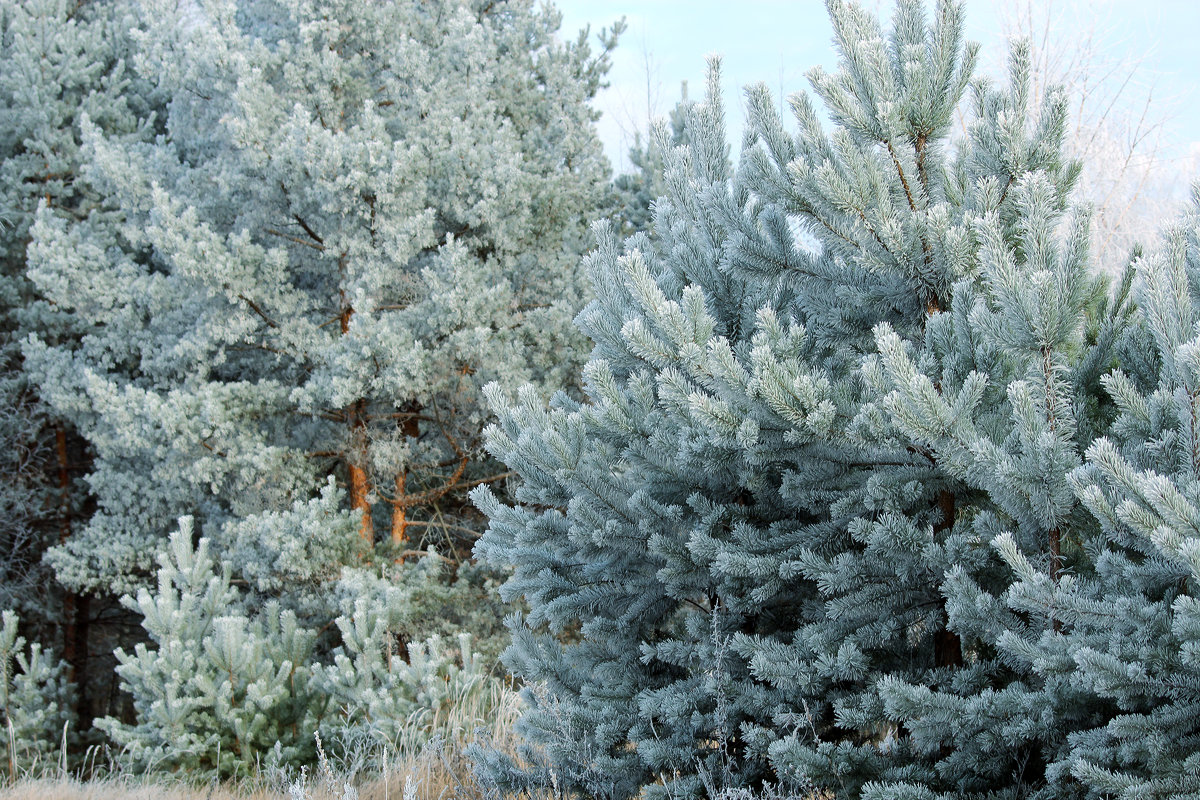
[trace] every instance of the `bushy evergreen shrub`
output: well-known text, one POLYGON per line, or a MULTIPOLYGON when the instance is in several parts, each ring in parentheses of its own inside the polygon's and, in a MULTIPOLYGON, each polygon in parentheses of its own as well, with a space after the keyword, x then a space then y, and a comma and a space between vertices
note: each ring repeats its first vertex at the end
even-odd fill
POLYGON ((594 344, 583 402, 524 389, 513 402, 494 388, 489 447, 523 479, 510 506, 482 488, 474 496, 492 522, 476 553, 515 572, 503 592, 528 602, 529 614, 515 619, 506 664, 536 685, 520 728, 532 746, 522 761, 483 753, 489 778, 504 788, 558 785, 593 796, 682 796, 790 783, 849 798, 1078 798, 1089 794, 1074 748, 1082 734, 1114 719, 1115 708, 1077 676, 1062 645, 1073 622, 1048 587, 1068 587, 1089 565, 1097 522, 1075 495, 1072 476, 1118 412, 1104 376, 1133 347, 1128 281, 1109 288, 1088 266, 1088 212, 1070 206, 1079 166, 1063 156, 1065 106, 1058 92, 1033 105, 1027 48, 1015 45, 1006 86, 972 78, 977 47, 963 42, 961 5, 900 0, 888 31, 859 5, 829 0, 840 67, 808 74, 832 125, 828 134, 808 94, 789 98, 798 134, 787 132, 765 87, 747 90, 749 137, 737 168, 730 167, 715 68, 705 103, 687 111, 687 141, 675 148, 661 130, 665 193, 654 205, 653 234, 625 239, 597 225, 597 247, 586 261, 598 297, 577 319, 594 344), (966 113, 965 134, 954 135, 958 113, 966 113))
POLYGON ((366 752, 364 758, 378 760, 393 752, 410 727, 420 728, 468 683, 493 680, 491 664, 474 651, 470 635, 463 632, 451 647, 439 635, 420 639, 404 637, 417 582, 406 585, 399 573, 382 576, 367 570, 347 570, 332 590, 342 598, 340 615, 331 622, 338 632, 337 645, 327 656, 321 652, 322 631, 303 625, 296 613, 277 602, 247 603, 245 593, 232 583, 232 563, 215 561, 205 537, 193 548, 193 522, 185 517, 160 563, 155 591, 145 589, 124 601, 141 616, 149 642, 118 653, 122 686, 133 698, 137 720, 130 724, 109 716, 97 723, 121 750, 124 764, 138 770, 182 770, 191 775, 248 776, 273 768, 294 768, 315 763, 318 734, 332 757, 344 757, 348 748, 366 752))

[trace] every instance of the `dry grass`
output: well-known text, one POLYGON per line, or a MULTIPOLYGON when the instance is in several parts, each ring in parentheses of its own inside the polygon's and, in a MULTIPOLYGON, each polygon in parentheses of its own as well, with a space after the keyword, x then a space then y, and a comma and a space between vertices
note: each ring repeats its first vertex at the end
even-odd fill
POLYGON ((475 782, 463 750, 465 743, 435 744, 419 755, 391 761, 382 774, 367 779, 355 786, 353 778, 337 774, 331 766, 327 775, 318 767, 293 777, 288 785, 262 786, 249 781, 231 785, 190 785, 159 776, 142 778, 113 777, 84 782, 67 778, 47 778, 24 780, 0 790, 0 800, 352 800, 483 800, 484 792, 475 782))
POLYGON ((83 783, 67 779, 40 779, 20 782, 14 785, 0 790, 0 800, 285 800, 287 796, 277 792, 262 790, 251 792, 240 792, 235 789, 216 786, 202 788, 174 785, 158 782, 111 779, 83 783))
POLYGON ((119 774, 85 783, 59 774, 27 778, 0 789, 0 800, 495 800, 494 793, 488 794, 476 783, 465 749, 482 735, 491 746, 512 750, 515 746, 513 726, 521 711, 518 692, 494 679, 464 686, 451 704, 434 711, 407 730, 393 752, 360 754, 335 764, 324 758, 299 773, 264 776, 259 780, 230 784, 195 785, 173 780, 168 776, 133 777, 119 774), (365 765, 383 763, 383 770, 368 773, 365 765))

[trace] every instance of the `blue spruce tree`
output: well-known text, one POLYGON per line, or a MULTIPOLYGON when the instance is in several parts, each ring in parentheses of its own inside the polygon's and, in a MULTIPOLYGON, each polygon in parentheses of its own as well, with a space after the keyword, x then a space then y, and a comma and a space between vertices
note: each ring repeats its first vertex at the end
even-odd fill
POLYGON ((1008 539, 999 546, 1016 579, 1006 599, 1016 609, 1051 609, 1061 624, 1056 637, 1009 630, 999 642, 1011 659, 1022 661, 1047 685, 1058 684, 1085 695, 1100 711, 1070 733, 1069 745, 1050 766, 1059 781, 1080 780, 1093 798, 1200 798, 1200 551, 1198 482, 1200 463, 1196 324, 1200 317, 1200 190, 1187 214, 1168 234, 1160 251, 1138 262, 1133 294, 1140 310, 1122 350, 1119 368, 1104 377, 1104 386, 1119 413, 1104 437, 1093 442, 1069 477, 1069 488, 1099 524, 1082 530, 1074 546, 1081 554, 1076 568, 1056 581, 1008 539))
POLYGON ((895 798, 1075 796, 1085 791, 1079 781, 1047 768, 1066 756, 1071 732, 1097 724, 1105 710, 1071 680, 1050 680, 1011 649, 1011 641, 1060 636, 1064 620, 1058 608, 1011 598, 1013 553, 1057 583, 1082 555, 1077 544, 1095 523, 1075 498, 1068 477, 1114 412, 1100 381, 1119 351, 1131 314, 1125 283, 1113 294, 1088 270, 1087 214, 1069 207, 1078 166, 1062 155, 1065 104, 1054 92, 1039 109, 1031 103, 1027 49, 1015 46, 1006 87, 970 80, 977 48, 963 42, 961 6, 939 2, 931 19, 917 0, 899 1, 890 32, 855 5, 829 0, 841 67, 809 74, 834 128, 827 134, 808 96, 790 98, 798 134, 787 133, 764 87, 748 91, 749 132, 738 169, 730 167, 715 67, 705 103, 687 110, 685 146, 673 148, 660 130, 665 195, 654 205, 653 233, 620 241, 606 225, 597 226, 598 245, 586 262, 598 297, 576 320, 594 344, 583 403, 558 394, 547 408, 531 389, 510 403, 496 390, 490 448, 522 478, 512 507, 479 489, 475 499, 492 521, 476 553, 515 570, 504 596, 525 598, 530 612, 513 620, 508 665, 534 686, 521 730, 532 746, 520 761, 484 753, 490 778, 505 786, 556 785, 598 796, 687 795, 783 782, 847 797, 895 798), (966 135, 952 136, 956 111, 967 105, 966 135))

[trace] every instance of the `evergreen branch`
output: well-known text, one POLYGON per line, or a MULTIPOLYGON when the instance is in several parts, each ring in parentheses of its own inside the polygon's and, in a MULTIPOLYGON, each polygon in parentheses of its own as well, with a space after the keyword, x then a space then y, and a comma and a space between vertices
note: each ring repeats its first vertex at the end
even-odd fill
POLYGON ((27 176, 21 182, 28 184, 45 184, 53 181, 62 180, 66 181, 73 178, 73 173, 62 172, 64 173, 48 173, 43 175, 27 176))
POLYGON ((800 201, 796 210, 801 214, 809 217, 817 222, 835 236, 855 247, 861 249, 859 242, 836 229, 833 225, 818 214, 814 206, 806 201, 802 198, 794 198, 800 201))
POLYGON ((1010 173, 1007 181, 1000 195, 998 202, 997 210, 1004 202, 1010 189, 1015 182, 1016 177, 1014 174, 1010 173))
POLYGON ((432 403, 432 407, 434 411, 435 420, 448 443, 457 455, 465 461, 468 457, 447 429, 441 418, 439 407, 435 397, 432 403))
MULTIPOLYGON (((909 184, 906 175, 891 141, 885 140, 886 146, 904 190, 910 210, 915 214, 919 213, 909 184)), ((928 279, 924 276, 922 280, 930 294, 930 298, 926 304, 926 313, 931 315, 940 311, 942 306, 938 300, 936 290, 928 284, 928 279)), ((924 174, 923 164, 924 154, 924 138, 922 134, 917 141, 918 163, 918 171, 927 194, 928 191, 927 178, 924 174)), ((932 249, 926 236, 922 234, 920 240, 924 263, 928 273, 932 268, 932 249)))
POLYGON ((885 144, 902 185, 911 211, 917 212, 915 201, 904 171, 891 141, 887 140, 885 144))
MULTIPOLYGON (((415 521, 405 520, 405 527, 419 527, 434 528, 459 531, 468 535, 473 539, 478 538, 482 535, 481 531, 440 521, 415 521)), ((421 557, 432 555, 446 563, 453 564, 459 563, 436 552, 432 554, 426 551, 406 549, 398 554, 401 559, 414 556, 421 557)))
POLYGON ((223 458, 227 458, 228 454, 211 446, 206 439, 199 440, 200 445, 211 452, 223 458))
POLYGON ((868 219, 864 210, 856 206, 851 208, 856 214, 866 229, 871 235, 883 251, 894 258, 896 258, 872 226, 868 219))
POLYGON ((306 221, 297 214, 293 213, 293 217, 309 237, 321 245, 324 246, 324 241, 309 225, 306 221))
POLYGON ((819 222, 824 227, 834 235, 857 248, 861 249, 860 243, 851 237, 844 234, 836 229, 827 221, 816 213, 812 208, 807 211, 811 217, 819 222))
POLYGON ((925 131, 917 135, 915 146, 918 173, 918 177, 927 198, 929 197, 929 183, 928 170, 926 164, 926 151, 927 135, 925 131))
POLYGON ((246 302, 249 307, 269 325, 269 327, 278 329, 279 325, 254 301, 244 295, 239 293, 238 298, 246 302))
POLYGON ((1189 426, 1191 471, 1192 475, 1200 475, 1200 419, 1198 419, 1198 403, 1200 403, 1200 389, 1193 389, 1187 392, 1189 403, 1189 426))
POLYGON ((515 471, 507 471, 484 478, 477 479, 461 484, 461 489, 467 489, 486 484, 492 483, 518 475, 515 471))
POLYGON ((377 413, 366 413, 365 418, 372 421, 379 420, 395 420, 399 419, 420 421, 427 422, 435 422, 434 418, 415 412, 403 412, 377 413))
POLYGON ((464 456, 453 474, 439 487, 412 494, 406 494, 403 498, 383 496, 383 500, 395 508, 401 508, 405 509, 434 502, 454 490, 460 487, 459 481, 464 473, 470 459, 464 456))
POLYGON ((323 252, 325 249, 323 245, 313 243, 313 242, 286 234, 273 228, 266 228, 264 232, 287 240, 300 245, 319 251, 323 252))

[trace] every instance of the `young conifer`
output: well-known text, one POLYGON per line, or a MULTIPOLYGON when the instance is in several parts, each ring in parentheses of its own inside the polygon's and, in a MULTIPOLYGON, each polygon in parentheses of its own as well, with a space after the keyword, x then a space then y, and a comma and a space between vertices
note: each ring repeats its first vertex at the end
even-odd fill
POLYGON ((34 642, 26 651, 26 639, 18 634, 19 616, 11 610, 4 610, 0 630, 0 725, 3 731, 5 763, 1 766, 10 781, 23 777, 28 770, 42 768, 58 759, 65 759, 68 745, 76 740, 74 707, 76 702, 74 688, 67 678, 67 664, 44 651, 41 644, 34 642))
POLYGON ((1077 721, 1068 749, 1051 766, 1063 784, 1077 779, 1087 787, 1089 797, 1150 798, 1200 798, 1200 546, 1197 478, 1200 473, 1200 433, 1197 429, 1198 377, 1196 324, 1200 317, 1200 189, 1186 216, 1168 232, 1159 252, 1139 261, 1133 293, 1139 307, 1138 322, 1123 350, 1120 367, 1104 377, 1104 385, 1120 413, 1109 429, 1086 450, 1086 462, 1070 473, 1070 488, 1099 523, 1071 544, 1086 555, 1077 568, 1055 580, 1009 541, 1001 542, 1001 553, 1017 578, 1006 599, 1015 610, 1048 609, 1062 622, 1058 637, 1035 637, 1009 631, 999 643, 1012 659, 1022 660, 1047 684, 1070 685, 1073 691, 1085 693, 1098 713, 1077 721))
POLYGON ((1006 87, 970 80, 977 48, 962 41, 962 7, 941 1, 930 18, 918 0, 898 1, 890 32, 856 5, 829 0, 841 66, 809 75, 834 127, 827 134, 807 94, 790 98, 798 134, 788 134, 763 86, 748 91, 750 133, 738 169, 729 166, 715 69, 705 103, 688 111, 686 145, 671 149, 661 131, 666 193, 654 206, 653 234, 625 240, 598 225, 598 247, 586 260, 598 298, 577 319, 594 344, 582 404, 559 394, 547 410, 532 389, 510 404, 497 389, 491 397, 501 421, 488 434, 491 450, 523 478, 510 507, 480 488, 475 497, 492 522, 476 553, 516 571, 504 591, 529 603, 528 617, 515 619, 508 666, 545 690, 532 693, 521 730, 535 746, 523 767, 497 753, 485 756, 492 779, 512 787, 556 783, 599 796, 685 793, 795 781, 845 798, 1040 797, 1074 727, 1097 713, 1071 686, 1052 684, 1001 649, 1006 632, 1054 636, 1062 623, 1051 607, 1008 609, 995 602, 1013 582, 998 546, 1009 540, 1057 581, 1078 554, 1069 545, 1091 524, 1066 480, 1110 412, 1099 385, 1130 313, 1122 294, 1114 303, 1087 270, 1087 215, 1076 215, 1065 239, 1058 232, 1079 167, 1062 156, 1065 111, 1060 94, 1032 107, 1026 49, 1015 48, 1006 87), (969 94, 971 125, 960 142, 950 135, 969 94))
MULTIPOLYGON (((105 716, 96 724, 120 750, 124 765, 138 771, 184 771, 193 776, 260 776, 266 768, 298 769, 316 761, 317 732, 332 758, 358 757, 374 766, 431 719, 466 682, 489 680, 487 668, 474 652, 469 634, 458 637, 456 653, 441 637, 413 635, 409 613, 421 594, 421 581, 396 569, 382 575, 369 569, 344 570, 338 580, 325 586, 340 614, 327 622, 337 633, 337 645, 329 648, 331 634, 305 625, 296 612, 274 599, 264 603, 234 584, 231 561, 216 561, 207 537, 193 546, 193 520, 184 517, 160 560, 156 588, 123 598, 126 605, 141 616, 147 641, 117 652, 122 689, 132 697, 136 719, 132 722, 105 716)), ((13 702, 26 716, 16 718, 28 734, 44 734, 27 721, 27 706, 13 702)), ((28 676, 18 686, 30 685, 39 673, 21 662, 28 676)), ((323 499, 334 505, 343 499, 334 492, 326 492, 323 499)), ((354 525, 345 524, 347 536, 354 537, 354 525)))

